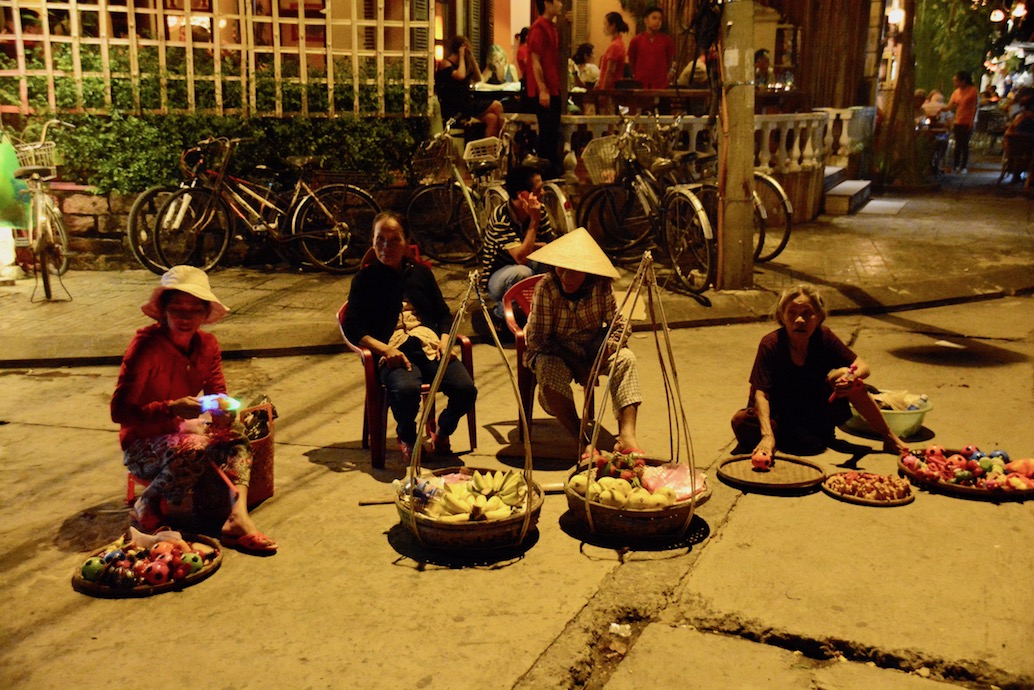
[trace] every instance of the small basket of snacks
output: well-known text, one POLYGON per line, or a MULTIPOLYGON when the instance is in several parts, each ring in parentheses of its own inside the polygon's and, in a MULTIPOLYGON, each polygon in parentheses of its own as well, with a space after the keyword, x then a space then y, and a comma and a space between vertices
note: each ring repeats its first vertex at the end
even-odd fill
POLYGON ((986 454, 975 445, 968 445, 959 450, 947 450, 942 446, 934 444, 902 456, 899 460, 899 471, 916 484, 931 491, 970 499, 997 501, 1023 501, 1034 497, 1034 457, 1011 460, 1009 454, 1002 450, 994 450, 986 454))
POLYGON ((219 568, 222 562, 222 552, 217 541, 207 536, 182 534, 174 531, 163 531, 153 535, 144 534, 131 527, 130 536, 124 536, 91 554, 74 572, 72 578, 73 589, 88 595, 106 598, 127 598, 144 597, 169 591, 179 590, 207 579, 219 568))

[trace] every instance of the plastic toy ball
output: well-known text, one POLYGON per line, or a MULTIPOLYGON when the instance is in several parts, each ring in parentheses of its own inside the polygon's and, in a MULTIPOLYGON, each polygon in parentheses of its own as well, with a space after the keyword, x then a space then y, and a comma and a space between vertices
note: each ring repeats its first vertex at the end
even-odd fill
POLYGON ((134 573, 139 579, 143 579, 143 574, 147 567, 150 565, 151 561, 142 559, 137 559, 133 564, 132 568, 134 573))
POLYGON ((929 445, 925 450, 925 454, 927 457, 936 456, 944 457, 945 450, 942 446, 938 445, 929 445))
POLYGON ((995 458, 1000 458, 1006 462, 1009 462, 1010 458, 1007 452, 999 449, 995 449, 990 453, 990 457, 995 458))
POLYGON ((153 586, 164 584, 168 582, 170 578, 170 571, 168 565, 162 561, 153 561, 144 571, 144 578, 147 583, 153 586))
POLYGON ((161 554, 170 553, 176 548, 172 542, 164 541, 159 541, 152 546, 150 552, 152 557, 156 557, 161 554))
POLYGON ((202 568, 204 564, 204 561, 200 553, 186 553, 182 558, 182 564, 189 565, 191 573, 196 572, 202 568))
POLYGON ((968 458, 970 458, 980 450, 976 445, 971 444, 966 446, 961 450, 961 454, 968 458))
POLYGON ((754 469, 761 471, 767 471, 773 466, 773 460, 770 454, 764 451, 760 451, 753 454, 751 458, 751 462, 754 469))
POLYGON ((103 558, 106 563, 113 563, 119 561, 125 560, 126 556, 123 550, 119 549, 115 549, 117 550, 110 551, 104 554, 103 558))
POLYGON ((86 580, 92 582, 99 580, 107 565, 104 559, 97 557, 90 557, 83 565, 81 571, 82 577, 86 580))
POLYGON ((137 585, 137 578, 131 568, 117 567, 114 572, 114 585, 119 588, 128 589, 137 585))
POLYGON ((172 578, 177 581, 184 579, 188 575, 192 572, 190 564, 181 563, 178 567, 173 570, 172 574, 172 578))

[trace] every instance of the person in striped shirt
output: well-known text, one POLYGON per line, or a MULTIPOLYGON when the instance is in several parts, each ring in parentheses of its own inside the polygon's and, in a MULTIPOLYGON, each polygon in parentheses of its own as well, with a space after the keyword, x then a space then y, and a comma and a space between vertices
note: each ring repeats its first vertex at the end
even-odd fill
POLYGON ((505 184, 509 202, 496 208, 492 214, 484 239, 480 255, 481 271, 481 289, 497 302, 494 313, 499 319, 503 320, 502 297, 511 286, 533 274, 545 272, 546 267, 528 259, 529 254, 553 239, 554 235, 549 219, 540 202, 539 195, 543 185, 541 174, 531 166, 517 166, 508 172, 505 184))

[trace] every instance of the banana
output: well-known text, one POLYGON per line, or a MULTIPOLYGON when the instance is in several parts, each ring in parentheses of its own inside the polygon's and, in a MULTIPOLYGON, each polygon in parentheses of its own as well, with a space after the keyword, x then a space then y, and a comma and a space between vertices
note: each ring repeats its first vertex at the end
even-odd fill
POLYGON ((505 507, 492 510, 485 511, 484 516, 487 520, 491 520, 507 518, 511 515, 511 507, 505 507))
POLYGON ((451 523, 456 523, 469 521, 471 518, 470 514, 466 513, 458 513, 454 514, 442 515, 437 518, 439 521, 451 523))
POLYGON ((479 470, 475 470, 473 474, 473 485, 477 492, 483 492, 485 485, 485 479, 483 474, 479 470))
POLYGON ((487 497, 483 494, 479 494, 474 497, 475 505, 479 508, 483 509, 487 503, 487 497))
POLYGON ((506 493, 516 483, 520 475, 516 471, 510 470, 505 473, 499 492, 502 493, 506 493))
POLYGON ((470 507, 464 499, 450 493, 445 493, 442 497, 443 508, 449 513, 454 514, 466 514, 470 512, 470 507))
POLYGON ((497 492, 501 490, 503 484, 506 478, 506 473, 499 471, 493 473, 493 491, 497 492))
POLYGON ((504 507, 509 511, 509 507, 504 503, 498 495, 494 495, 489 497, 485 504, 484 508, 486 513, 492 510, 497 510, 504 507))
POLYGON ((501 495, 500 497, 503 502, 511 506, 516 506, 522 503, 526 494, 526 490, 522 486, 515 490, 501 495))

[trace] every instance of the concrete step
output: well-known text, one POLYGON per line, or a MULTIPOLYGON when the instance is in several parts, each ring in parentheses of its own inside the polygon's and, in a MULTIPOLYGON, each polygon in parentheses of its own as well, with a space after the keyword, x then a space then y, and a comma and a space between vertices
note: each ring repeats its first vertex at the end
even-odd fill
POLYGON ((841 166, 824 166, 824 189, 826 192, 847 179, 847 171, 845 167, 841 166))
POLYGON ((825 213, 832 215, 849 215, 855 213, 868 202, 871 197, 871 182, 863 180, 850 180, 842 182, 826 192, 824 199, 825 213))

